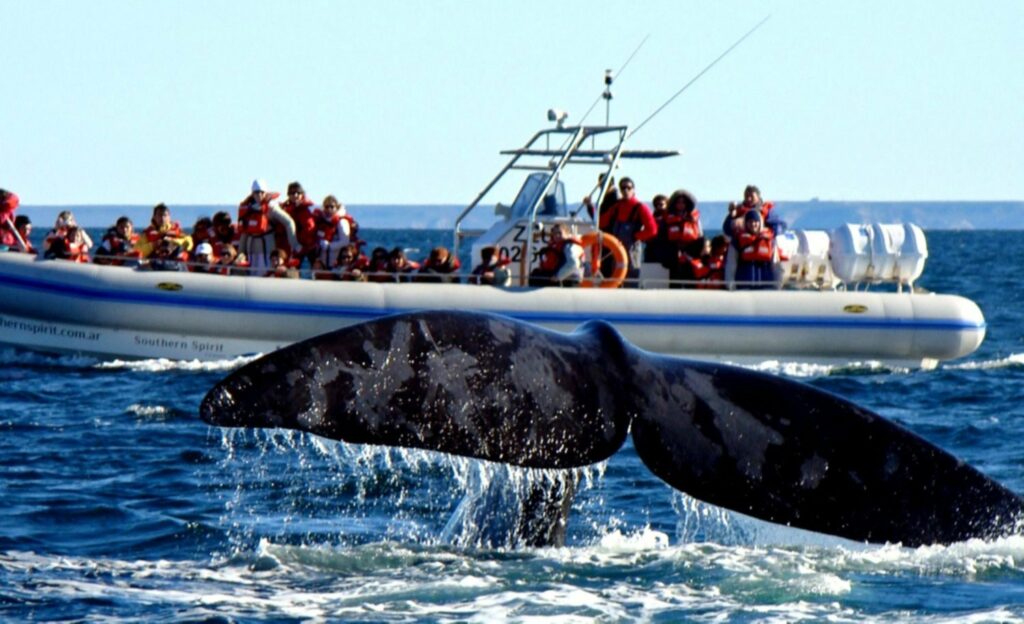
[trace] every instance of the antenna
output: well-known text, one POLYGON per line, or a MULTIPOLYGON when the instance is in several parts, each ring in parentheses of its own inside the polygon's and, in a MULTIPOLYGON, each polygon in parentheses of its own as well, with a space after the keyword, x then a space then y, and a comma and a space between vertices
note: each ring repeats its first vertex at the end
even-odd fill
POLYGON ((606 69, 604 79, 605 89, 602 96, 606 103, 606 126, 610 125, 610 110, 611 100, 613 99, 613 95, 611 91, 611 87, 613 80, 612 69, 606 69))
MULTIPOLYGON (((592 104, 583 115, 580 119, 579 124, 581 127, 586 119, 600 101, 606 97, 604 93, 608 93, 607 98, 611 98, 610 88, 611 80, 618 78, 650 37, 648 33, 619 69, 616 73, 611 74, 611 70, 606 70, 605 78, 607 86, 605 92, 598 96, 592 104)), ((606 119, 606 125, 609 123, 606 119)))
POLYGON ((699 79, 716 64, 730 53, 746 39, 763 25, 772 16, 768 15, 735 42, 719 56, 702 70, 673 95, 634 129, 630 133, 627 137, 627 139, 631 137, 673 101, 677 97, 685 91, 699 79))

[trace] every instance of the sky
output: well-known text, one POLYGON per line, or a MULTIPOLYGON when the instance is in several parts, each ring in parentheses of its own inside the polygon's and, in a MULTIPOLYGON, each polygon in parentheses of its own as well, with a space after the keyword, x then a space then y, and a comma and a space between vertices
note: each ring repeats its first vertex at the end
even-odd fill
MULTIPOLYGON (((468 204, 505 162, 498 150, 518 146, 547 123, 546 110, 561 107, 575 124, 603 89, 604 69, 618 69, 644 41, 613 86, 611 122, 636 126, 765 16, 772 16, 761 28, 663 110, 630 140, 634 148, 679 149, 681 157, 624 168, 644 198, 684 186, 703 200, 738 200, 746 183, 757 183, 768 200, 1024 200, 1024 0, 961 2, 934 1, 602 1, 253 1, 0 0, 0 187, 16 191, 24 204, 230 204, 239 202, 256 176, 279 188, 299 179, 316 201, 331 192, 349 204, 468 204)), ((603 123, 602 106, 585 121, 603 123)))

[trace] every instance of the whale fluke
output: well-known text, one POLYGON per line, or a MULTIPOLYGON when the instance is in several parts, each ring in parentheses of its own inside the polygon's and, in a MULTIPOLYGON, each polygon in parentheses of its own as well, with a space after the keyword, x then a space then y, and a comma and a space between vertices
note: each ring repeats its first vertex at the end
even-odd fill
POLYGON ((731 366, 650 354, 631 346, 606 322, 589 322, 568 335, 498 316, 459 312, 424 312, 388 317, 322 335, 265 356, 230 374, 207 394, 201 406, 201 418, 215 425, 290 428, 348 442, 418 448, 536 468, 574 468, 605 460, 620 448, 631 429, 638 456, 660 479, 700 500, 768 521, 861 541, 900 542, 910 547, 1008 533, 1024 508, 1022 498, 922 438, 855 404, 804 384, 731 366))

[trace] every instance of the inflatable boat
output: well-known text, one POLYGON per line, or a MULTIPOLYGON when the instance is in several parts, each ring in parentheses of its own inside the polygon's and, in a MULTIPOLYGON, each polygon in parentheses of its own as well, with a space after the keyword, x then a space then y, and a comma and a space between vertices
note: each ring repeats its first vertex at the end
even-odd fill
POLYGON ((47 260, 20 253, 0 253, 0 343, 40 351, 89 354, 105 358, 163 358, 213 360, 266 352, 338 328, 388 314, 430 309, 487 311, 566 332, 595 318, 610 322, 631 342, 647 350, 696 358, 747 361, 879 362, 924 367, 972 353, 984 340, 986 324, 978 305, 960 296, 921 292, 912 285, 923 269, 927 251, 923 233, 916 226, 845 225, 832 232, 785 231, 776 238, 786 260, 778 264, 777 282, 748 290, 736 284, 703 285, 669 283, 666 269, 655 263, 645 263, 635 284, 601 276, 599 256, 606 247, 593 216, 565 200, 571 165, 589 165, 581 188, 591 188, 599 205, 617 168, 626 160, 664 158, 676 152, 627 150, 625 126, 565 126, 560 119, 557 127, 539 130, 522 148, 502 152, 512 158, 454 223, 454 253, 469 240, 474 259, 484 247, 493 247, 504 261, 505 275, 498 286, 463 283, 387 283, 229 276, 47 260), (531 287, 528 279, 553 224, 562 224, 577 238, 596 241, 587 248, 585 288, 531 287), (490 194, 511 192, 501 184, 523 169, 528 172, 509 206, 484 201, 490 194), (483 207, 494 210, 494 224, 480 231, 466 228, 467 216, 483 207), (593 170, 604 170, 603 182, 594 186, 593 170))

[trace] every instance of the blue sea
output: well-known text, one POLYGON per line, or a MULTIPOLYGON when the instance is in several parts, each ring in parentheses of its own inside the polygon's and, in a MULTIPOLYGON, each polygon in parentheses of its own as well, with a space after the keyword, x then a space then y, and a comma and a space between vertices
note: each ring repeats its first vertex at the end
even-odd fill
MULTIPOLYGON (((514 469, 424 452, 349 445, 295 433, 213 429, 199 420, 196 409, 208 388, 242 362, 101 361, 0 348, 0 620, 245 622, 252 621, 493 622, 687 621, 982 622, 1024 621, 1024 536, 921 548, 863 545, 754 521, 696 501, 669 488, 644 468, 629 445, 608 461, 585 470, 573 509, 565 548, 501 549, 481 547, 479 531, 455 514, 461 501, 479 499, 488 483, 498 479, 556 479, 559 475, 514 469)), ((828 367, 769 361, 756 368, 804 381, 876 410, 957 455, 1018 492, 1024 492, 1024 261, 1014 251, 1024 246, 1024 232, 928 232, 931 254, 920 287, 961 294, 978 301, 989 323, 988 338, 976 354, 929 371, 896 369, 866 361, 828 367)), ((451 242, 445 231, 365 231, 371 243, 420 249, 451 242)))

